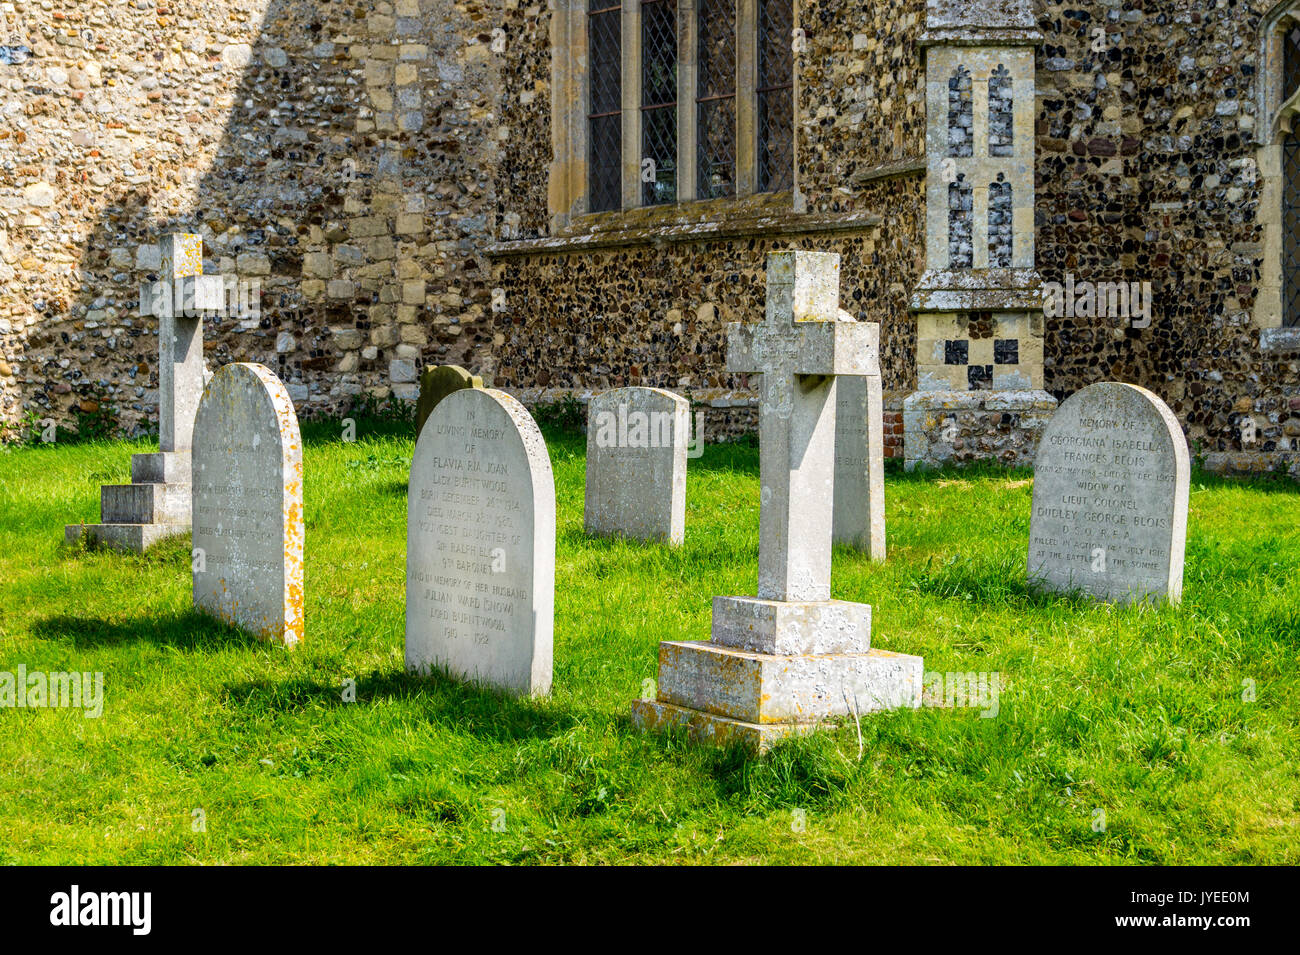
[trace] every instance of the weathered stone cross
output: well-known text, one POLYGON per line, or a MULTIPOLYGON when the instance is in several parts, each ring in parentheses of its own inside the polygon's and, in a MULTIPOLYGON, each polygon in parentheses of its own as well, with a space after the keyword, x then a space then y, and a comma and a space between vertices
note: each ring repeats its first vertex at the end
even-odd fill
POLYGON ((190 451, 195 417, 204 386, 202 316, 223 310, 225 299, 224 283, 220 276, 204 276, 202 261, 203 241, 201 235, 176 233, 164 236, 160 241, 161 258, 160 281, 141 285, 140 310, 142 316, 159 317, 159 408, 160 452, 190 451))
POLYGON ((832 253, 790 251, 768 253, 766 314, 762 325, 729 325, 727 371, 761 374, 759 415, 760 479, 761 488, 758 598, 782 601, 829 601, 835 459, 835 375, 878 375, 879 325, 858 322, 838 307, 839 255, 832 253))

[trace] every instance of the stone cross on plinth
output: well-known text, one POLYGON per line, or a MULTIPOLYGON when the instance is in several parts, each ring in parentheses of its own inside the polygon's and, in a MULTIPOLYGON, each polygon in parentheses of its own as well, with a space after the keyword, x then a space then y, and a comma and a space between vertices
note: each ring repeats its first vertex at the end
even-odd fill
POLYGON ((878 374, 879 325, 859 323, 838 308, 839 259, 834 253, 791 252, 769 254, 765 321, 759 325, 731 325, 728 330, 727 371, 760 374, 759 434, 761 495, 758 596, 769 600, 829 600, 836 412, 835 376, 878 374))
POLYGON ((141 285, 141 315, 159 317, 159 406, 160 452, 190 451, 194 420, 205 383, 202 340, 202 316, 220 310, 224 304, 224 284, 220 276, 204 276, 202 263, 203 241, 201 235, 179 233, 166 235, 160 242, 161 262, 160 281, 141 285))
POLYGON ((140 287, 140 313, 159 318, 159 452, 132 455, 132 484, 101 486, 101 524, 65 526, 65 539, 70 543, 83 536, 116 548, 140 552, 162 538, 189 531, 191 523, 191 449, 194 420, 205 383, 202 337, 202 316, 217 313, 224 307, 225 291, 222 277, 202 275, 202 235, 168 234, 160 241, 160 279, 140 287))
POLYGON ((860 323, 838 308, 839 256, 833 253, 781 252, 768 254, 766 315, 762 324, 729 326, 727 368, 731 372, 759 373, 760 512, 758 597, 714 597, 712 642, 661 642, 657 699, 635 701, 632 718, 643 727, 684 726, 697 739, 739 742, 761 752, 781 737, 812 729, 820 720, 921 703, 922 659, 870 648, 870 606, 829 599, 835 462, 836 375, 878 375, 879 325, 860 323))

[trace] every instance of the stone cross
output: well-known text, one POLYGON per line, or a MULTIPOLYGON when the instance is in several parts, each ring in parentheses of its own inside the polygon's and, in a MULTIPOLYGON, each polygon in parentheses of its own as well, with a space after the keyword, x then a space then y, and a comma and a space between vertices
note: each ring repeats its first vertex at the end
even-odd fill
POLYGON ((824 601, 830 598, 836 398, 835 375, 878 375, 879 325, 858 322, 838 307, 839 255, 832 253, 788 251, 767 254, 767 308, 762 325, 729 325, 727 370, 736 373, 761 373, 759 419, 761 493, 758 598, 782 601, 824 601))
POLYGON ((160 451, 185 451, 191 448, 194 419, 205 383, 202 336, 202 317, 206 314, 219 312, 224 306, 224 284, 220 276, 203 276, 202 271, 203 240, 201 235, 175 233, 164 236, 160 242, 160 281, 142 285, 140 292, 140 315, 159 317, 159 405, 160 451))

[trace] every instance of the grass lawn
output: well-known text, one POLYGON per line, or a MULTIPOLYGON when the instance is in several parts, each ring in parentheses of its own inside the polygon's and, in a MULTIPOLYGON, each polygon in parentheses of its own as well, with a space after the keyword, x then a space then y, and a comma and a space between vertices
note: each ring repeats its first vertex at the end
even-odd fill
POLYGON ((1286 482, 1235 483, 1193 474, 1183 605, 1175 609, 1118 608, 1025 591, 1031 475, 991 469, 887 478, 889 561, 878 566, 849 551, 835 552, 833 597, 873 604, 875 646, 924 656, 927 671, 998 671, 1003 685, 996 718, 972 708, 935 708, 864 718, 862 757, 853 725, 782 745, 762 760, 633 731, 628 706, 655 674, 659 640, 708 638, 712 595, 755 592, 758 496, 756 448, 716 445, 689 466, 686 545, 681 550, 583 538, 583 442, 550 434, 558 501, 554 692, 548 700, 515 700, 443 680, 409 678, 403 671, 406 482, 413 440, 362 422, 356 443, 341 443, 334 425, 306 425, 306 640, 295 652, 262 645, 191 611, 188 539, 175 539, 142 556, 66 548, 63 524, 98 519, 99 484, 128 482, 130 454, 157 446, 130 442, 12 448, 0 455, 0 670, 99 671, 105 675, 102 718, 69 709, 0 709, 0 862, 5 863, 1067 863, 1300 863, 1300 493, 1286 482), (343 701, 344 681, 355 680, 356 702, 343 701))

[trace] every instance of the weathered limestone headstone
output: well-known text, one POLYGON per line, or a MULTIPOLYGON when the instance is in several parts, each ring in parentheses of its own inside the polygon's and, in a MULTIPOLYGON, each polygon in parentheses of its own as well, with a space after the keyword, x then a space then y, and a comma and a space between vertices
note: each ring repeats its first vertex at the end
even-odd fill
POLYGON ((760 374, 760 525, 758 597, 715 597, 711 642, 661 642, 657 699, 633 702, 632 719, 644 728, 683 725, 697 740, 736 741, 760 752, 781 737, 811 729, 819 720, 921 703, 922 658, 870 648, 870 606, 830 599, 831 552, 837 376, 878 375, 879 325, 859 323, 838 308, 839 256, 831 253, 781 252, 768 254, 766 315, 762 325, 729 326, 727 370, 760 374))
POLYGON ((303 457, 297 417, 286 387, 270 370, 259 364, 235 363, 219 368, 202 395, 193 430, 193 597, 195 606, 262 638, 292 646, 304 637, 304 574, 303 457))
POLYGON ((190 530, 190 454, 195 416, 204 385, 202 319, 224 308, 224 283, 219 276, 202 276, 203 237, 195 234, 169 234, 160 241, 161 265, 160 280, 140 287, 140 315, 159 317, 159 452, 132 455, 132 484, 101 487, 101 525, 67 525, 64 538, 70 543, 85 534, 91 539, 123 550, 142 551, 158 540, 190 530))
POLYGON ((417 407, 417 437, 423 429, 425 423, 436 405, 444 398, 455 391, 470 387, 483 388, 483 379, 479 376, 473 375, 464 368, 454 365, 445 365, 426 368, 420 378, 420 389, 417 407))
POLYGON ((837 402, 836 413, 833 540, 865 553, 874 560, 885 560, 886 554, 884 475, 883 400, 881 375, 846 376, 836 382, 837 402))
POLYGON ((417 440, 408 492, 407 604, 405 654, 407 669, 421 673, 440 668, 459 678, 475 681, 522 695, 549 694, 552 678, 555 538, 555 493, 550 460, 539 428, 521 404, 511 396, 493 389, 465 388, 439 401, 417 440))
POLYGON ((607 391, 593 398, 588 405, 588 418, 584 520, 586 533, 593 535, 618 535, 631 538, 681 544, 684 538, 689 402, 681 396, 658 388, 628 387, 607 391))
POLYGON ((1190 464, 1187 443, 1175 415, 1156 395, 1135 385, 1103 381, 1080 390, 1063 402, 1045 430, 1036 458, 1028 560, 1029 580, 1053 591, 1084 591, 1105 600, 1124 602, 1148 600, 1177 602, 1181 598, 1188 504, 1190 464))

